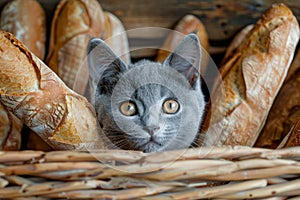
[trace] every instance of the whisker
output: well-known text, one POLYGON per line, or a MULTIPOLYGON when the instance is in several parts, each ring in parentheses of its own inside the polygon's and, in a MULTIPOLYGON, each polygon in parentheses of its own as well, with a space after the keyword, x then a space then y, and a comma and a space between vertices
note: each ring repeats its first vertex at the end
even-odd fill
POLYGON ((122 140, 120 141, 119 141, 113 144, 115 145, 115 146, 122 149, 123 147, 128 146, 127 140, 122 140))

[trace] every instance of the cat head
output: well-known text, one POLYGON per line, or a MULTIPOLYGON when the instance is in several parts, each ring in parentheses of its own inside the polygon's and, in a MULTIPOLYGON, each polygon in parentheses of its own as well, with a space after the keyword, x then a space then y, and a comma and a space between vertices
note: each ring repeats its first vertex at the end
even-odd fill
POLYGON ((200 84, 200 74, 201 48, 196 34, 190 34, 185 37, 171 54, 166 59, 163 63, 153 62, 144 60, 134 64, 126 64, 117 56, 113 52, 102 40, 94 38, 90 40, 88 47, 88 61, 90 72, 90 82, 94 91, 94 104, 99 122, 110 145, 124 149, 137 150, 148 152, 187 148, 192 144, 197 135, 199 126, 202 118, 205 103, 200 84))

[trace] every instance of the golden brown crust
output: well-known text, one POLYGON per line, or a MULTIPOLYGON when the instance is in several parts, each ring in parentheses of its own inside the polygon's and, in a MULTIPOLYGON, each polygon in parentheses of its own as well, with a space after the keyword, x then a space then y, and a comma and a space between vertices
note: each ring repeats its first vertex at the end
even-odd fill
MULTIPOLYGON (((84 67, 87 49, 87 45, 90 37, 100 37, 103 35, 104 23, 104 15, 100 4, 95 0, 62 0, 56 8, 53 19, 52 19, 49 51, 46 62, 51 69, 58 74, 61 79, 65 82, 67 86, 73 89, 75 80, 76 80, 78 71, 80 67, 84 67)), ((84 86, 76 91, 83 95, 88 76, 86 74, 82 74, 77 85, 81 85, 84 86)))
POLYGON ((21 41, 38 57, 43 60, 45 52, 46 30, 46 18, 45 13, 43 9, 39 3, 35 0, 25 0, 27 1, 19 0, 13 0, 8 3, 3 9, 1 15, 0 25, 2 30, 9 32, 13 34, 21 41))
MULTIPOLYGON (((37 56, 41 59, 44 59, 45 49, 46 32, 45 15, 44 10, 38 2, 34 0, 22 1, 24 0, 13 0, 6 4, 1 13, 0 28, 13 34, 20 40, 37 56)), ((21 132, 23 125, 21 121, 1 105, 0 107, 1 113, 1 128, 0 135, 2 143, 1 149, 6 150, 18 150, 21 145, 21 132), (8 121, 4 120, 8 118, 8 121), (5 131, 4 129, 9 129, 5 131)), ((28 78, 35 74, 35 70, 31 67, 29 62, 24 62, 24 68, 20 69, 19 73, 23 73, 28 75, 21 78, 17 72, 12 69, 12 73, 5 71, 6 76, 1 76, 0 80, 0 85, 10 88, 16 92, 23 92, 19 89, 35 88, 32 86, 36 83, 28 78), (15 86, 14 80, 18 83, 15 86), (23 84, 21 88, 19 84, 23 84)), ((1 53, 0 66, 8 64, 8 60, 10 60, 10 65, 15 68, 15 63, 23 59, 26 55, 20 55, 22 58, 15 56, 19 50, 14 48, 9 48, 4 50, 8 53, 4 59, 1 53)), ((6 91, 9 93, 12 91, 6 91)))
MULTIPOLYGON (((261 132, 255 146, 269 148, 276 148, 283 139, 289 132, 292 127, 300 118, 300 67, 300 62, 299 64, 300 56, 300 50, 295 57, 291 66, 289 72, 292 70, 293 72, 285 82, 279 92, 273 104, 264 127, 261 132)), ((298 123, 298 129, 300 124, 298 123)), ((297 144, 300 145, 300 143, 297 144)))
POLYGON ((27 57, 32 55, 27 52, 23 53, 22 51, 26 48, 23 44, 19 43, 13 35, 5 32, 1 32, 1 36, 0 40, 1 44, 0 65, 1 66, 0 89, 1 93, 5 91, 5 94, 21 94, 28 91, 32 92, 38 90, 39 86, 39 79, 40 75, 36 73, 37 69, 32 66, 32 59, 27 57), (23 66, 19 70, 19 65, 23 66), (22 74, 22 76, 19 75, 22 74))
POLYGON ((71 90, 58 78, 56 74, 52 71, 41 61, 35 56, 11 34, 6 32, 0 32, 0 42, 3 49, 0 53, 1 67, 3 70, 2 76, 7 77, 15 72, 19 76, 14 79, 14 76, 10 78, 11 82, 8 84, 2 83, 0 87, 0 100, 6 108, 10 111, 55 149, 78 149, 82 148, 86 145, 92 148, 103 148, 103 144, 99 134, 98 123, 93 108, 85 98, 75 93, 71 90), (31 80, 33 84, 26 84, 24 87, 21 83, 25 78, 31 80), (10 61, 12 56, 20 58, 15 64, 10 61), (23 65, 27 66, 27 70, 34 72, 24 74, 23 65))
MULTIPOLYGON (((208 53, 209 45, 209 39, 205 27, 201 21, 196 17, 193 15, 185 15, 179 22, 176 26, 174 30, 179 32, 183 34, 179 34, 175 32, 171 32, 170 34, 165 41, 158 53, 155 61, 162 62, 166 59, 170 52, 174 51, 175 47, 176 47, 183 37, 183 35, 185 35, 191 33, 196 33, 199 39, 201 45, 208 53)), ((207 59, 202 59, 201 66, 201 73, 204 74, 206 70, 207 64, 207 59)))
POLYGON ((292 12, 284 4, 274 4, 269 10, 264 13, 247 36, 241 43, 234 54, 229 57, 227 62, 219 69, 223 80, 222 83, 216 83, 212 95, 213 105, 211 108, 211 118, 209 122, 210 126, 206 133, 208 138, 213 134, 220 135, 217 143, 220 145, 243 145, 252 146, 264 124, 270 108, 284 80, 294 54, 295 48, 299 39, 299 26, 297 21, 292 12), (224 92, 224 96, 220 95, 219 86, 223 86, 224 92))

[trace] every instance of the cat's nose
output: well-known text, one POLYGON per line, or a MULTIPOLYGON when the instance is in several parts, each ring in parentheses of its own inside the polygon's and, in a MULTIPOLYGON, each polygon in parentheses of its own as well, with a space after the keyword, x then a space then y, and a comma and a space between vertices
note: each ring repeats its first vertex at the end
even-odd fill
POLYGON ((148 132, 151 136, 155 134, 154 133, 160 129, 160 127, 156 126, 144 126, 143 129, 144 130, 148 132))

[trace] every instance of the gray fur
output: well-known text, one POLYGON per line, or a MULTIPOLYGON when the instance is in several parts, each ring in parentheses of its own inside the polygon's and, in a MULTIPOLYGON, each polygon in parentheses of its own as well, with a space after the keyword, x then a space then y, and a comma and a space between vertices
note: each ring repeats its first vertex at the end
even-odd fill
POLYGON ((91 39, 88 51, 88 61, 91 75, 95 90, 94 104, 99 122, 111 146, 124 149, 139 150, 146 152, 151 152, 185 148, 189 147, 197 136, 198 131, 202 118, 205 103, 200 84, 200 68, 201 50, 197 35, 191 34, 184 38, 172 54, 171 53, 163 64, 144 60, 137 63, 126 66, 122 60, 116 56, 102 40, 98 39, 91 39), (121 113, 119 108, 122 102, 129 100, 137 105, 138 114, 133 116, 126 116, 121 113), (163 102, 168 99, 173 99, 179 102, 180 106, 179 111, 174 114, 167 114, 163 112, 162 107, 163 102), (153 129, 151 133, 149 129, 153 129))

